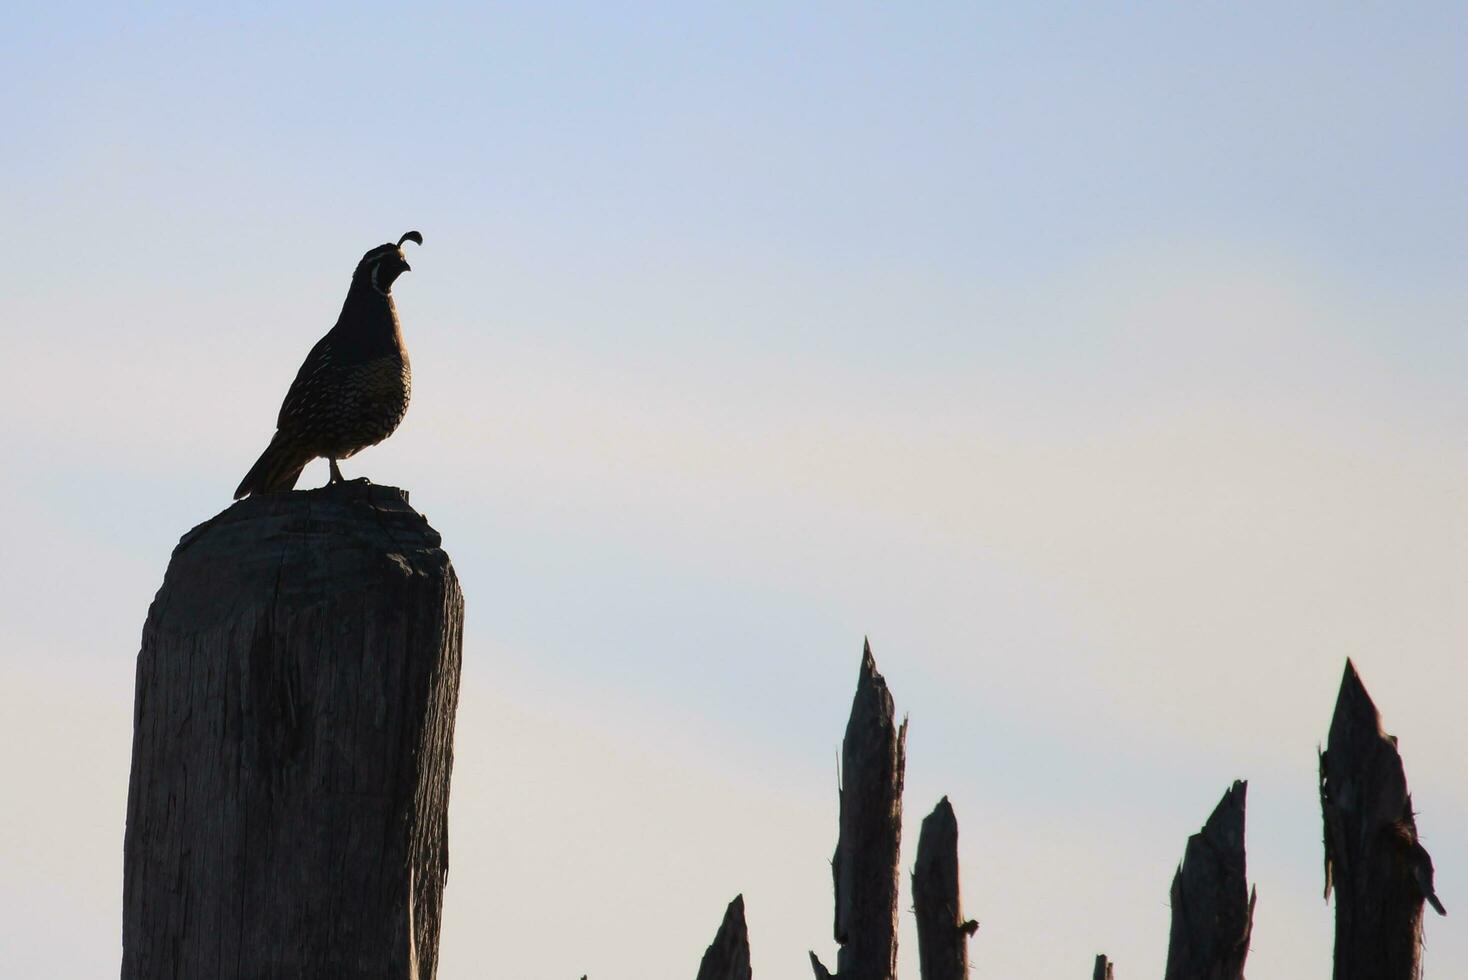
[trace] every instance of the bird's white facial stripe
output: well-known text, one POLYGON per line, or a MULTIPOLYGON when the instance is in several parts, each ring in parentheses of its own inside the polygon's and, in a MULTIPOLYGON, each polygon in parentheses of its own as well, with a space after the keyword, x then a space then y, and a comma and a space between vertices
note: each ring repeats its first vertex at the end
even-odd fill
MULTIPOLYGON (((383 295, 387 295, 387 290, 382 289, 379 285, 378 280, 378 275, 382 260, 387 255, 385 254, 372 265, 370 276, 370 281, 373 289, 383 295)), ((400 247, 395 250, 400 261, 405 265, 407 264, 405 256, 400 247)))

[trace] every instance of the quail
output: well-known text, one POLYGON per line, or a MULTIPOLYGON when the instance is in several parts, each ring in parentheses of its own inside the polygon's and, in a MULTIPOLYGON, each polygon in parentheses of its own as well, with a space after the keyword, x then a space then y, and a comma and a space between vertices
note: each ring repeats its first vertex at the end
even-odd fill
POLYGON ((330 464, 330 484, 344 481, 337 463, 390 436, 405 416, 411 392, 411 369, 391 291, 395 279, 410 269, 401 247, 407 241, 422 245, 422 235, 410 230, 396 244, 386 243, 369 250, 357 265, 338 321, 309 352, 284 398, 273 439, 235 491, 235 500, 251 494, 292 490, 307 462, 324 456, 330 464))

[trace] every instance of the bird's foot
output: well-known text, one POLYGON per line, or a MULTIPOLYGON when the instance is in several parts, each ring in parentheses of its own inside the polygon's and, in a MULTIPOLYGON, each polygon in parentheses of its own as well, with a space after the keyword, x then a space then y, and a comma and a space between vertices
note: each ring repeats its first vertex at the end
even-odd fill
MULTIPOLYGON (((319 492, 327 492, 336 491, 347 492, 347 488, 355 487, 364 489, 376 486, 369 478, 364 476, 350 479, 343 479, 339 481, 330 481, 321 487, 319 492)), ((355 493, 348 496, 356 497, 355 493)))

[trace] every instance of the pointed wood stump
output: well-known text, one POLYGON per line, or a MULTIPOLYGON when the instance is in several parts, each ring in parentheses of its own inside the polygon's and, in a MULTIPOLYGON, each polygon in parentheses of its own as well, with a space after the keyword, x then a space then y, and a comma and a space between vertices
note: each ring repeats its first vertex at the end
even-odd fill
POLYGON ((1113 980, 1114 974, 1114 966, 1104 954, 1098 954, 1095 960, 1093 968, 1093 980, 1113 980))
MULTIPOLYGON (((897 724, 893 700, 882 675, 877 671, 869 643, 864 646, 858 685, 843 741, 838 842, 832 861, 835 902, 834 938, 839 945, 836 976, 843 980, 893 980, 896 968, 901 800, 904 782, 906 721, 897 724)), ((817 980, 832 976, 812 951, 810 958, 817 980)))
POLYGON ((1189 837, 1183 862, 1175 873, 1171 889, 1172 919, 1165 980, 1243 980, 1243 970, 1249 947, 1256 896, 1250 892, 1246 879, 1245 848, 1245 810, 1247 783, 1237 780, 1223 797, 1199 833, 1189 837))
POLYGON ((751 980, 750 950, 742 895, 738 895, 729 905, 714 940, 707 949, 701 961, 696 980, 751 980))
POLYGON ((1335 892, 1336 918, 1334 980, 1415 980, 1419 975, 1424 900, 1440 914, 1446 912, 1434 893, 1432 861, 1417 837, 1411 800, 1395 738, 1382 733, 1379 716, 1352 663, 1347 661, 1325 751, 1320 754, 1320 794, 1324 824, 1326 897, 1335 892))
POLYGON ((123 978, 299 978, 431 980, 435 973, 442 893, 447 870, 447 807, 461 651, 462 594, 437 535, 397 489, 350 482, 321 490, 249 497, 183 537, 146 620, 137 666, 133 746, 124 858, 123 978))

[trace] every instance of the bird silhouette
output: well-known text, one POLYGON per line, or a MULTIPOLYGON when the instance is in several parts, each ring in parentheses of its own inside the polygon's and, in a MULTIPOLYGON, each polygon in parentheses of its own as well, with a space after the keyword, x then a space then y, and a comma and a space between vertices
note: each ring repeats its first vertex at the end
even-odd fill
POLYGON ((357 265, 337 322, 309 352, 284 398, 273 438, 235 491, 235 500, 251 494, 292 490, 307 462, 324 456, 330 464, 330 484, 344 481, 337 463, 385 439, 395 431, 406 413, 411 393, 411 369, 391 291, 395 279, 410 269, 401 247, 407 241, 422 245, 421 233, 410 230, 396 244, 386 243, 369 250, 357 265))

